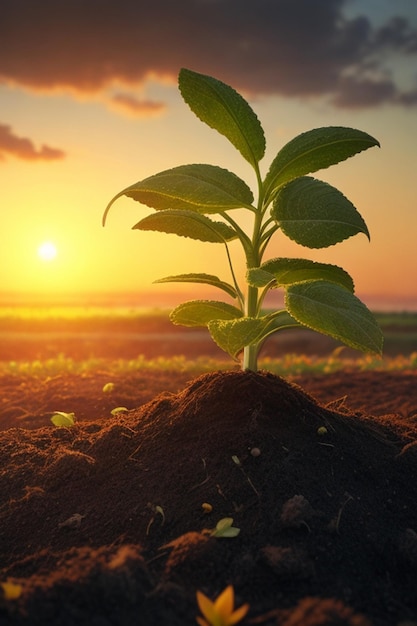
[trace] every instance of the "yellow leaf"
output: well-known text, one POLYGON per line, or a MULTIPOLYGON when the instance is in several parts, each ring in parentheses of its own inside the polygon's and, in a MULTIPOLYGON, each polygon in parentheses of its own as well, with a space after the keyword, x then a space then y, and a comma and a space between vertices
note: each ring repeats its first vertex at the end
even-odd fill
POLYGON ((228 626, 232 626, 240 621, 244 618, 247 613, 249 609, 249 604, 244 604, 235 611, 233 613, 230 617, 228 621, 228 626))
POLYGON ((229 623, 228 621, 233 611, 234 601, 234 591, 233 587, 229 584, 224 590, 218 597, 214 604, 214 607, 217 614, 225 623, 229 623))
POLYGON ((22 586, 18 584, 10 582, 4 582, 0 584, 3 590, 5 600, 15 600, 19 598, 22 592, 22 586))
POLYGON ((249 609, 249 605, 245 604, 235 611, 233 610, 234 604, 234 590, 232 585, 228 585, 213 603, 203 592, 197 591, 197 601, 200 609, 206 619, 199 617, 196 618, 199 626, 233 626, 243 619, 249 609))
POLYGON ((198 604, 203 616, 207 619, 210 624, 215 624, 217 619, 217 613, 214 604, 206 595, 199 591, 197 591, 196 595, 198 604))

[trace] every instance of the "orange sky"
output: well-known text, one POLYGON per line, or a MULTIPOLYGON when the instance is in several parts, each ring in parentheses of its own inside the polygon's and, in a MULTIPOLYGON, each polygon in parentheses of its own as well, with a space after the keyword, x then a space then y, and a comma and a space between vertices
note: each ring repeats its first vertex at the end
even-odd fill
MULTIPOLYGON (((338 187, 356 206, 370 229, 371 243, 362 234, 324 251, 307 251, 277 235, 269 256, 302 256, 343 266, 355 279, 357 294, 373 302, 417 308, 417 257, 415 253, 417 228, 417 186, 415 181, 417 122, 417 12, 409 1, 301 0, 185 0, 179 14, 177 4, 159 0, 149 3, 135 1, 101 2, 75 0, 47 1, 35 5, 29 0, 4 0, 0 28, 0 167, 2 211, 1 279, 0 292, 22 294, 33 292, 59 296, 64 293, 137 292, 140 306, 167 297, 169 286, 152 286, 152 280, 174 273, 209 272, 229 280, 223 247, 158 234, 130 230, 137 221, 151 211, 126 198, 118 201, 109 215, 106 229, 101 226, 102 211, 112 196, 126 186, 149 175, 180 164, 208 162, 232 170, 256 190, 252 172, 229 142, 196 119, 177 93, 177 73, 182 66, 223 79, 247 97, 263 125, 267 141, 264 174, 277 151, 294 136, 311 128, 329 125, 357 127, 376 137, 382 144, 315 176, 338 187), (38 248, 46 240, 56 244, 57 256, 49 261, 38 257, 38 248), (147 299, 139 293, 153 294, 147 299)), ((240 274, 245 270, 238 254, 237 265, 240 274)))

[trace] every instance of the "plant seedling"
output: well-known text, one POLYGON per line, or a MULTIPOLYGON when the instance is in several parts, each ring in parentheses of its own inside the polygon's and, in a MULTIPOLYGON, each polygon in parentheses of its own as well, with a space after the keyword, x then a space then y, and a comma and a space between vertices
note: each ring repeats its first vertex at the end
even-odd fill
POLYGON ((116 407, 111 410, 111 415, 115 416, 121 413, 129 412, 128 411, 129 409, 125 407, 119 406, 121 407, 116 407))
POLYGON ((199 616, 196 619, 200 626, 232 626, 243 620, 249 609, 249 604, 245 604, 234 611, 234 589, 232 585, 228 585, 213 603, 203 592, 197 590, 197 603, 204 618, 199 616))
POLYGON ((221 290, 233 303, 215 300, 194 300, 182 303, 170 313, 173 324, 207 327, 214 341, 235 360, 241 359, 242 369, 256 371, 259 351, 267 338, 274 333, 293 327, 306 327, 330 336, 353 348, 366 352, 382 354, 382 334, 371 312, 354 294, 354 283, 349 274, 339 266, 300 258, 275 257, 264 260, 273 236, 279 231, 300 245, 311 249, 326 248, 359 233, 370 237, 366 223, 351 202, 335 187, 308 175, 342 161, 379 143, 375 138, 360 130, 334 126, 314 129, 298 135, 279 150, 264 177, 260 171, 260 162, 264 156, 266 145, 263 129, 256 115, 246 100, 231 87, 215 78, 182 68, 179 75, 179 89, 184 100, 199 119, 226 137, 254 170, 257 190, 256 197, 245 181, 227 169, 209 164, 181 165, 146 178, 124 189, 110 201, 103 214, 103 226, 114 200, 125 195, 156 211, 140 220, 133 228, 163 232, 206 242, 224 245, 231 277, 230 281, 205 273, 189 273, 169 276, 156 281, 206 284, 221 290), (229 246, 236 240, 241 244, 246 260, 246 276, 238 280, 229 246), (262 309, 268 291, 281 287, 285 292, 285 308, 269 312, 262 309), (235 215, 251 217, 248 230, 235 215), (219 216, 221 221, 212 219, 213 214, 219 216))
POLYGON ((155 520, 158 514, 161 518, 161 526, 163 526, 165 522, 165 514, 163 508, 159 505, 153 505, 152 503, 148 503, 147 506, 152 510, 153 514, 147 526, 146 533, 147 537, 149 535, 150 529, 155 520))
POLYGON ((209 531, 211 536, 218 537, 229 538, 236 537, 240 533, 240 529, 233 526, 233 518, 224 518, 220 519, 217 523, 215 528, 209 531))
POLYGON ((51 422, 57 427, 63 427, 70 428, 75 425, 76 418, 73 412, 69 413, 57 411, 51 416, 51 422))

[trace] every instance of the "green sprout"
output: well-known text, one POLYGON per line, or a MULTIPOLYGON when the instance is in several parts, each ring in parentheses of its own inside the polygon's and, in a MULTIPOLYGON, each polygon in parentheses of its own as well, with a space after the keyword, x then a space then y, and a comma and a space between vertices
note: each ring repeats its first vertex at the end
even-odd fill
POLYGON ((114 416, 119 415, 117 414, 128 412, 129 409, 125 407, 121 406, 120 406, 112 409, 110 413, 114 416))
POLYGON ((163 508, 159 505, 153 505, 152 503, 148 503, 147 506, 153 513, 153 515, 150 520, 147 526, 146 533, 147 537, 148 536, 152 525, 155 521, 157 515, 161 516, 161 526, 163 526, 165 522, 165 514, 163 508))
POLYGON ((75 426, 76 418, 75 413, 72 412, 68 413, 59 411, 55 411, 51 418, 51 422, 57 427, 64 427, 69 428, 75 426))
POLYGON ((215 528, 209 531, 209 534, 214 537, 218 537, 229 538, 236 537, 240 533, 240 529, 233 526, 233 518, 227 517, 228 518, 223 518, 218 521, 215 528))
POLYGON ((264 177, 259 165, 265 153, 266 145, 263 129, 256 115, 246 100, 231 87, 212 77, 183 68, 179 75, 179 89, 184 100, 199 119, 227 138, 254 170, 257 190, 256 201, 253 191, 241 178, 226 169, 208 164, 181 165, 141 180, 118 193, 105 208, 103 226, 110 208, 118 197, 127 196, 156 211, 135 224, 134 229, 159 231, 206 242, 224 245, 231 277, 228 281, 211 274, 191 273, 169 276, 155 281, 161 283, 195 283, 209 285, 222 291, 233 303, 215 300, 194 300, 182 303, 173 310, 170 316, 173 323, 190 327, 200 326, 207 327, 214 341, 235 360, 241 359, 242 369, 257 371, 259 351, 267 338, 276 332, 295 327, 306 327, 330 336, 355 349, 381 355, 383 339, 382 333, 369 309, 354 294, 354 283, 349 274, 336 265, 299 258, 274 257, 264 260, 273 235, 279 231, 300 245, 311 249, 326 248, 359 233, 369 236, 368 228, 353 204, 335 187, 308 175, 338 163, 379 143, 375 138, 360 130, 335 126, 314 129, 298 135, 279 150, 264 177), (246 275, 239 280, 234 268, 230 247, 235 240, 240 242, 246 261, 246 275), (281 287, 285 293, 285 309, 265 311, 263 305, 268 291, 281 287), (242 226, 241 215, 251 217, 249 231, 242 226), (212 219, 213 214, 222 221, 212 219))

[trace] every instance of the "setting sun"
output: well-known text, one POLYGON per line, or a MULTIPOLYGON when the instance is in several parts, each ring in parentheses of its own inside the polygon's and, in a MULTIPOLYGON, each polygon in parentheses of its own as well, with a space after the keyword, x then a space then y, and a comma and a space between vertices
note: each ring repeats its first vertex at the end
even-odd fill
POLYGON ((52 261, 57 255, 57 249, 54 243, 48 241, 41 244, 38 248, 37 252, 40 259, 44 261, 52 261))

